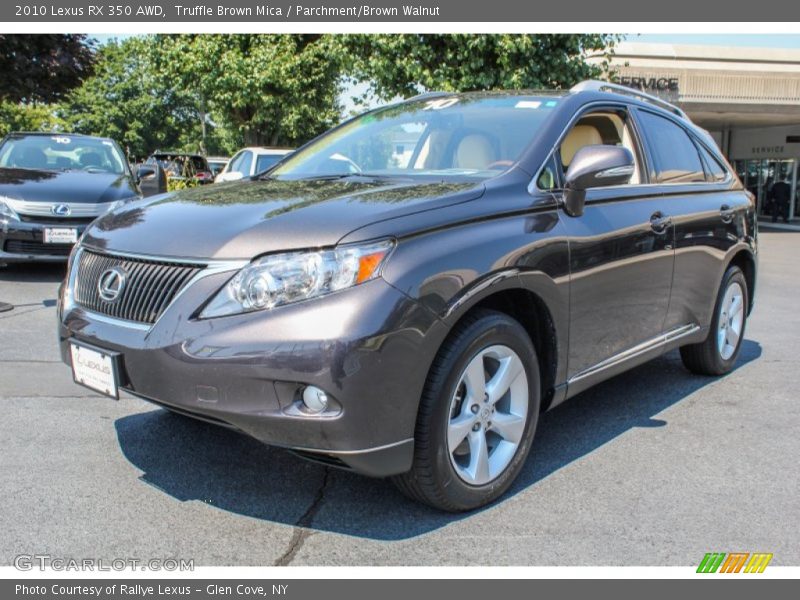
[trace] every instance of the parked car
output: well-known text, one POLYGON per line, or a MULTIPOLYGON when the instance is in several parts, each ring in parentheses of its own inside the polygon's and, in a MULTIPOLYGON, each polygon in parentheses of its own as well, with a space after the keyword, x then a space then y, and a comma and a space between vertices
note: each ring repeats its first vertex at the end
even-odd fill
POLYGON ((736 363, 755 292, 757 239, 754 198, 744 188, 709 136, 675 107, 642 93, 602 82, 587 82, 563 93, 434 93, 375 110, 342 124, 301 149, 263 177, 221 187, 181 192, 109 214, 90 227, 71 263, 60 306, 61 353, 77 381, 114 398, 121 389, 170 410, 232 428, 325 464, 392 479, 411 497, 443 510, 462 511, 485 505, 505 493, 526 462, 540 413, 608 378, 676 348, 690 371, 708 376, 728 373, 736 363))
POLYGON ((165 172, 169 179, 178 180, 194 180, 201 184, 205 184, 212 183, 214 178, 207 159, 203 155, 189 153, 156 151, 145 161, 145 165, 159 165, 165 172))
POLYGON ((251 147, 243 149, 236 153, 221 172, 215 178, 216 183, 239 180, 245 177, 249 177, 267 170, 287 155, 291 153, 292 149, 265 148, 259 147, 251 147))
POLYGON ((207 159, 209 167, 214 178, 221 172, 230 161, 230 157, 208 157, 207 159))
POLYGON ((133 199, 138 199, 140 195, 136 180, 119 146, 111 139, 66 133, 31 133, 21 132, 8 134, 0 143, 0 263, 32 261, 65 261, 86 226, 96 218, 133 199))

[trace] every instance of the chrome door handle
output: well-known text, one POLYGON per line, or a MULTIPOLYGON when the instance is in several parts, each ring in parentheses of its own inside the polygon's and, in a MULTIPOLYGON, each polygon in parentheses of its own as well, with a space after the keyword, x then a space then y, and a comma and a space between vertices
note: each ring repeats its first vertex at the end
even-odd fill
POLYGON ((666 232, 669 227, 672 223, 672 218, 664 215, 660 212, 656 212, 651 216, 650 220, 650 224, 651 228, 654 232, 658 234, 662 234, 666 232))
POLYGON ((721 218, 724 223, 730 223, 733 219, 736 211, 729 206, 729 205, 725 204, 721 206, 720 211, 721 218))

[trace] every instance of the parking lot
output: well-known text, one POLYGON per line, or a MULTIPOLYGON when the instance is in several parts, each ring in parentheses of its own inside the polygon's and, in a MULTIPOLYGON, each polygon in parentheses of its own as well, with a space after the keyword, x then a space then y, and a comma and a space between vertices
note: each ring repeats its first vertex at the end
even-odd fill
POLYGON ((68 368, 60 362, 55 337, 56 292, 64 267, 32 265, 0 268, 0 300, 15 304, 14 311, 0 314, 0 539, 0 564, 12 564, 15 555, 33 553, 72 558, 185 558, 199 565, 470 565, 696 565, 706 552, 773 552, 775 566, 800 563, 800 499, 797 481, 800 432, 800 322, 797 307, 800 296, 800 233, 762 231, 758 293, 737 370, 720 380, 694 376, 685 371, 676 352, 598 386, 543 416, 528 464, 509 495, 485 510, 454 516, 427 509, 405 499, 390 484, 311 464, 232 432, 177 416, 125 395, 119 402, 100 397, 73 383, 68 368))

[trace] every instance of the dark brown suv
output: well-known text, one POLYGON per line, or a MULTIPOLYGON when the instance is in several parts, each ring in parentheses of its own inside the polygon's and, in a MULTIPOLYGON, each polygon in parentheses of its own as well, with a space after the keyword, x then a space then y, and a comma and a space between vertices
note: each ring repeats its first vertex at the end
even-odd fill
POLYGON ((405 493, 432 506, 455 511, 476 508, 500 496, 516 477, 529 453, 539 414, 597 383, 677 347, 690 371, 719 376, 734 368, 752 303, 756 276, 756 222, 753 202, 707 133, 692 124, 680 110, 643 94, 601 82, 587 82, 566 93, 432 93, 364 114, 314 140, 262 176, 235 183, 193 189, 128 204, 92 224, 73 253, 59 311, 62 354, 79 382, 115 398, 121 389, 173 411, 229 427, 318 461, 374 476, 391 476, 405 493))

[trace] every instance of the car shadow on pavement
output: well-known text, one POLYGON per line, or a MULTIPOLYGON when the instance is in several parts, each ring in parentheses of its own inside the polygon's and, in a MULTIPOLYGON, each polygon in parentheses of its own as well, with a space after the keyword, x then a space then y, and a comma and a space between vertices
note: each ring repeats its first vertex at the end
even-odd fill
MULTIPOLYGON (((269 447, 236 432, 183 417, 158 409, 121 418, 115 422, 120 447, 128 460, 143 473, 140 480, 181 501, 199 501, 223 510, 256 519, 379 540, 403 540, 430 532, 485 510, 494 510, 510 498, 633 429, 670 426, 656 415, 719 379, 692 375, 683 368, 677 350, 584 392, 542 416, 529 460, 511 490, 493 505, 472 513, 453 515, 430 509, 405 498, 387 481, 373 479, 303 461, 285 451, 269 447)), ((737 369, 761 356, 761 345, 751 340, 744 341, 737 369)))

